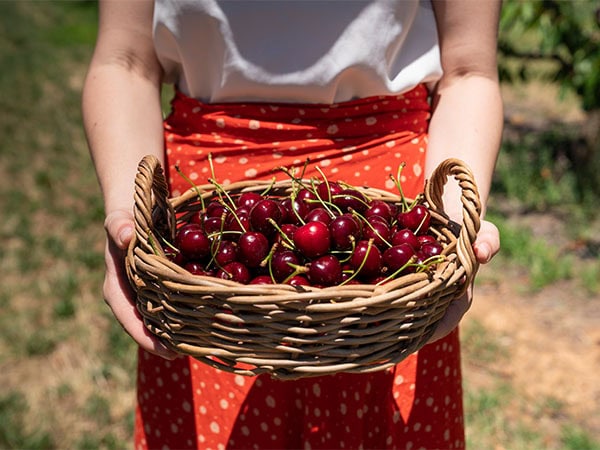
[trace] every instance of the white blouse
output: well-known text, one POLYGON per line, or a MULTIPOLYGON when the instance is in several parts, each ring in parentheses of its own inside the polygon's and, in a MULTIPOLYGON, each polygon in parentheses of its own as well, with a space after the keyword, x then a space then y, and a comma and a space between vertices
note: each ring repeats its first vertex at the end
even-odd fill
POLYGON ((157 55, 164 68, 167 82, 175 83, 184 94, 208 103, 242 101, 333 103, 362 97, 403 93, 420 83, 438 80, 442 73, 434 14, 429 0, 155 0, 154 21, 154 39, 157 55))

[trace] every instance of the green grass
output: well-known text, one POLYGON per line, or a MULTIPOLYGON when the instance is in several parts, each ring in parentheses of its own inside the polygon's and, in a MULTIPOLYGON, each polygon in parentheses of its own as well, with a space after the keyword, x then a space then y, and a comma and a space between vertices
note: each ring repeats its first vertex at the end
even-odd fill
MULTIPOLYGON (((96 28, 96 3, 85 1, 0 1, 0 132, 0 240, 0 267, 3 278, 0 284, 0 449, 74 448, 79 449, 113 449, 130 447, 134 411, 118 405, 134 397, 136 346, 113 317, 102 299, 103 255, 102 202, 83 134, 80 110, 81 83, 91 54, 96 28), (44 374, 35 383, 37 389, 27 389, 38 371, 44 374)), ((571 145, 577 136, 560 128, 548 133, 528 133, 521 141, 505 143, 491 195, 518 201, 525 211, 557 209, 587 220, 593 214, 581 183, 569 163, 556 164, 556 146, 571 145)), ((483 391, 466 387, 466 406, 471 448, 495 448, 500 442, 505 449, 542 448, 543 438, 517 417, 508 416, 508 405, 521 414, 542 417, 560 415, 565 407, 553 399, 541 399, 533 411, 512 402, 518 392, 504 380, 483 391)), ((500 263, 520 268, 527 276, 533 290, 574 276, 589 293, 599 293, 600 263, 592 256, 583 269, 574 270, 574 255, 559 255, 550 243, 533 237, 529 230, 513 226, 500 211, 491 211, 490 218, 500 226, 503 244, 500 263)), ((509 358, 501 338, 492 334, 479 322, 463 330, 464 354, 486 367, 509 358)), ((565 450, 599 448, 590 433, 565 419, 559 441, 565 450)), ((583 226, 573 229, 573 238, 594 239, 593 232, 583 226)), ((166 110, 173 89, 164 89, 163 104, 166 110)))

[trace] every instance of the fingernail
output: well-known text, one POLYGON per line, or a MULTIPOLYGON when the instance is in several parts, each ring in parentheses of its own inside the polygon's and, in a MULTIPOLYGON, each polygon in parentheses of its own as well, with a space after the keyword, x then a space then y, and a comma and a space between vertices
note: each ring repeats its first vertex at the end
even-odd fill
POLYGON ((483 244, 479 246, 478 250, 480 258, 481 259, 483 263, 488 263, 491 257, 491 251, 488 245, 483 244))

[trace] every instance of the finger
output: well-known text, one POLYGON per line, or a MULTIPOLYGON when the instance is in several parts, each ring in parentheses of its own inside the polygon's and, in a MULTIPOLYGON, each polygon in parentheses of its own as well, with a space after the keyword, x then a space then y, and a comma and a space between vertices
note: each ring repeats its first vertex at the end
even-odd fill
POLYGON ((427 342, 429 344, 438 340, 446 336, 455 329, 463 317, 470 307, 471 301, 471 289, 469 289, 467 293, 451 302, 448 307, 444 315, 438 324, 433 334, 427 342))
POLYGON ((493 223, 486 221, 482 221, 480 230, 473 247, 478 262, 484 264, 490 261, 500 250, 500 237, 498 229, 493 223))
POLYGON ((106 274, 103 289, 105 300, 115 317, 119 322, 125 331, 131 336, 134 341, 144 349, 152 353, 167 359, 173 359, 177 357, 177 353, 169 349, 147 330, 139 313, 136 308, 134 299, 135 295, 125 276, 123 266, 117 262, 122 261, 122 251, 117 248, 116 244, 109 239, 107 243, 106 274))
POLYGON ((131 212, 123 210, 115 210, 108 214, 105 219, 104 226, 107 233, 113 241, 117 244, 118 248, 123 249, 127 248, 134 232, 134 227, 133 216, 131 212))

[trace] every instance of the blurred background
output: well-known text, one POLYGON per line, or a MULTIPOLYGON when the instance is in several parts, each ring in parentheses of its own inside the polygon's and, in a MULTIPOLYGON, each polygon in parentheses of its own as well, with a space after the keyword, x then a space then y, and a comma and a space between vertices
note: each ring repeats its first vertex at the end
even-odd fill
MULTIPOLYGON (((464 386, 468 445, 475 449, 600 449, 600 216, 598 212, 600 189, 600 1, 522 1, 505 0, 500 33, 500 65, 505 103, 505 133, 488 214, 501 230, 503 250, 493 262, 481 269, 474 303, 462 326, 464 386)), ((0 449, 130 449, 133 419, 136 350, 104 305, 101 293, 103 270, 103 208, 82 129, 79 96, 96 35, 97 3, 90 1, 8 1, 0 2, 0 302, 0 449)))

